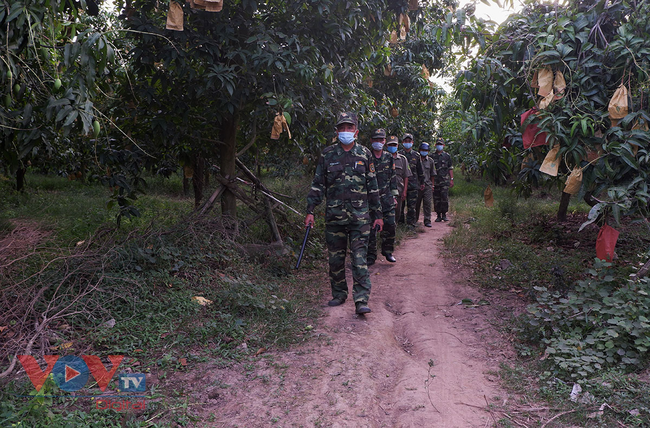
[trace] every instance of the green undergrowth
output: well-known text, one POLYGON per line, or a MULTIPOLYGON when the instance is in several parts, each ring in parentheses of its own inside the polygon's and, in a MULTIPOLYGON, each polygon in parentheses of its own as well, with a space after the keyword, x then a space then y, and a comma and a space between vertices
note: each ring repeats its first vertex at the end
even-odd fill
MULTIPOLYGON (((9 222, 30 222, 31 228, 45 227, 51 232, 33 253, 26 254, 4 271, 0 281, 4 297, 0 314, 1 371, 5 369, 13 351, 20 352, 10 337, 32 337, 34 319, 51 319, 41 340, 37 340, 31 354, 96 355, 105 359, 109 355, 126 355, 122 368, 130 371, 155 374, 161 383, 147 387, 147 411, 123 413, 94 409, 88 399, 58 398, 33 397, 34 388, 24 373, 0 381, 0 426, 86 426, 93 419, 92 426, 188 426, 197 420, 182 394, 165 383, 175 372, 185 371, 202 362, 217 362, 224 365, 255 357, 259 351, 284 348, 307 339, 311 333, 305 327, 316 322, 321 289, 312 268, 322 266, 322 230, 315 230, 309 241, 300 271, 294 269, 304 230, 302 219, 288 210, 276 216, 285 246, 270 246, 269 226, 246 207, 238 206, 239 228, 230 230, 221 223, 218 208, 202 219, 192 216, 193 199, 179 196, 177 182, 151 190, 136 202, 143 217, 124 222, 119 230, 115 225, 114 214, 106 211, 106 188, 59 179, 31 177, 29 194, 10 193, 2 198, 2 218, 9 222)), ((295 179, 293 184, 280 179, 277 191, 286 195, 282 200, 301 210, 309 182, 295 179)), ((50 394, 62 394, 52 382, 50 394)), ((86 394, 100 393, 90 388, 86 394)))
MULTIPOLYGON (((468 182, 459 179, 452 193, 453 232, 444 239, 451 256, 471 271, 470 281, 490 293, 505 293, 508 301, 517 300, 519 307, 509 309, 512 318, 498 321, 512 339, 520 360, 516 364, 503 366, 500 374, 508 387, 525 401, 546 401, 559 412, 567 412, 556 422, 558 426, 646 426, 650 426, 650 388, 645 375, 650 347, 650 285, 646 279, 637 280, 632 276, 649 256, 650 234, 644 225, 624 218, 619 225, 610 220, 610 225, 620 231, 613 263, 604 263, 594 257, 598 227, 591 225, 578 233, 579 226, 587 220, 588 206, 580 201, 571 202, 567 222, 557 222, 556 215, 560 195, 540 193, 528 199, 516 199, 507 188, 494 188, 494 207, 486 208, 483 197, 486 184, 480 181, 468 182), (575 383, 584 391, 572 402, 569 397, 575 383)), ((507 426, 519 418, 522 413, 518 410, 502 420, 499 426, 507 426)))

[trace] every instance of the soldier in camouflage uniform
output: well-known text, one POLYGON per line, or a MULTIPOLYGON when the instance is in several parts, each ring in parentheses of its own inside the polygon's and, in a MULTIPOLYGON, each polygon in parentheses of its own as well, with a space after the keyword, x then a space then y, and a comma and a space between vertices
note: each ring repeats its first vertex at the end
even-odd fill
POLYGON ((412 149, 413 145, 413 135, 407 132, 402 138, 403 151, 400 153, 405 156, 409 163, 409 167, 414 175, 409 179, 407 188, 406 203, 402 202, 400 209, 400 218, 404 220, 404 204, 407 208, 406 223, 414 227, 417 221, 416 212, 416 203, 419 189, 424 189, 424 176, 420 159, 419 153, 412 149))
POLYGON ((383 228, 382 213, 375 171, 370 150, 354 142, 358 135, 358 122, 356 114, 348 112, 338 114, 336 125, 339 142, 324 149, 319 159, 310 192, 307 197, 307 214, 305 220, 305 226, 314 226, 313 209, 326 197, 326 240, 329 256, 329 273, 333 299, 328 302, 329 307, 344 304, 348 294, 348 287, 345 276, 345 263, 348 241, 350 245, 353 282, 353 295, 357 314, 365 314, 371 312, 368 303, 371 285, 366 262, 368 239, 371 228, 371 215, 374 220, 372 227, 383 228))
POLYGON ((436 222, 448 221, 446 214, 449 210, 448 189, 454 185, 453 176, 453 166, 451 157, 448 153, 444 152, 445 143, 443 138, 439 138, 436 144, 436 152, 431 156, 435 163, 438 173, 435 180, 433 193, 434 209, 437 214, 436 222))
POLYGON ((433 198, 432 195, 435 177, 437 173, 433 159, 429 155, 430 145, 424 141, 420 146, 419 151, 421 163, 425 178, 424 182, 424 189, 421 189, 418 193, 418 198, 416 204, 416 218, 419 218, 420 206, 422 206, 423 214, 423 222, 426 227, 431 227, 431 211, 433 198))
POLYGON ((396 222, 400 222, 400 216, 404 215, 399 210, 406 200, 406 191, 409 181, 413 175, 410 168, 408 161, 404 155, 398 153, 398 148, 399 140, 395 135, 388 138, 386 149, 392 155, 395 168, 395 174, 397 181, 397 188, 398 194, 396 212, 396 222))
MULTIPOLYGON (((377 178, 383 217, 384 227, 381 233, 381 242, 382 253, 388 262, 397 262, 393 255, 395 238, 395 210, 398 193, 395 173, 395 169, 392 155, 383 150, 386 140, 386 133, 384 129, 377 129, 371 134, 372 154, 372 160, 374 164, 377 178)), ((371 229, 368 247, 367 260, 367 265, 370 266, 374 264, 377 257, 377 246, 376 231, 371 229)))

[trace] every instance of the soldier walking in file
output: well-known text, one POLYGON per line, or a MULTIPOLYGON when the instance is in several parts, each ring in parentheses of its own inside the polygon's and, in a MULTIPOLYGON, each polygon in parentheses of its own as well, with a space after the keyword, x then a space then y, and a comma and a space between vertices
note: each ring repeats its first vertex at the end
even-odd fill
POLYGON ((437 174, 435 181, 433 193, 434 209, 437 214, 436 222, 449 221, 446 214, 449 210, 448 192, 450 188, 454 186, 453 175, 453 166, 451 157, 448 153, 444 152, 445 143, 443 138, 438 138, 436 145, 436 151, 431 157, 435 163, 437 174))
POLYGON ((431 212, 433 197, 432 195, 435 178, 437 174, 435 164, 432 158, 428 156, 430 148, 429 143, 423 142, 420 146, 419 150, 420 160, 425 178, 424 181, 424 185, 419 192, 416 204, 416 219, 419 218, 420 207, 422 204, 424 226, 431 227, 431 212))
POLYGON ((371 215, 374 220, 372 227, 383 227, 382 213, 375 171, 370 150, 355 142, 358 135, 358 120, 356 114, 347 111, 338 115, 336 125, 339 143, 329 146, 323 150, 319 159, 310 192, 307 197, 307 214, 305 218, 305 226, 314 226, 314 209, 325 197, 326 201, 325 221, 326 225, 326 240, 329 256, 329 273, 333 298, 328 303, 329 307, 343 304, 347 298, 348 288, 345 276, 345 264, 348 241, 350 246, 353 281, 353 297, 357 314, 365 314, 372 311, 368 306, 371 284, 366 263, 366 257, 369 234, 371 229, 371 215))
POLYGON ((416 150, 413 150, 413 135, 407 132, 402 138, 403 149, 402 153, 408 161, 412 176, 408 183, 406 195, 406 203, 401 204, 399 217, 402 221, 406 220, 407 224, 413 226, 417 223, 416 210, 416 204, 419 190, 424 188, 424 176, 420 160, 420 156, 416 150), (406 218, 404 216, 404 206, 407 205, 406 218))
POLYGON ((406 200, 408 183, 410 179, 413 175, 406 157, 398 152, 398 145, 399 141, 396 136, 390 136, 387 141, 386 150, 392 155, 395 168, 395 174, 397 181, 397 188, 398 194, 396 212, 396 223, 399 222, 400 218, 403 214, 400 210, 406 200))
MULTIPOLYGON (((395 219, 395 210, 398 193, 393 155, 383 149, 386 142, 386 133, 384 129, 377 129, 371 134, 372 158, 375 168, 381 203, 384 225, 380 235, 382 254, 388 261, 393 263, 397 261, 393 256, 396 226, 395 219)), ((377 257, 377 234, 374 229, 370 231, 367 258, 367 265, 370 266, 374 264, 377 257)))

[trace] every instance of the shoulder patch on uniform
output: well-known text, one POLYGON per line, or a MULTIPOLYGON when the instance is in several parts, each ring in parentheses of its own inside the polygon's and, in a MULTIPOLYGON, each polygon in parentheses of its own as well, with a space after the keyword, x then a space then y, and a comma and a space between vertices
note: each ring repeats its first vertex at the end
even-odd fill
POLYGON ((370 162, 369 165, 370 172, 375 173, 375 167, 373 162, 370 162))

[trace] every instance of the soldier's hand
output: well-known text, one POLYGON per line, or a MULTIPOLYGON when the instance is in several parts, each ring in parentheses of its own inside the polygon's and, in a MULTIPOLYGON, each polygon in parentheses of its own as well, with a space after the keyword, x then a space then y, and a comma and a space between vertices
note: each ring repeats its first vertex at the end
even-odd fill
POLYGON ((373 222, 373 229, 376 229, 378 226, 378 230, 376 231, 380 232, 383 228, 383 219, 378 219, 373 222))
POLYGON ((312 214, 307 214, 305 218, 305 226, 309 226, 313 227, 314 225, 314 215, 312 214))
POLYGON ((453 177, 450 181, 450 186, 449 186, 450 188, 454 187, 454 182, 453 177))
POLYGON ((404 192, 401 196, 401 200, 402 202, 406 200, 407 194, 406 196, 406 192, 404 192))
POLYGON ((420 187, 420 191, 423 191, 425 189, 425 185, 423 184, 421 184, 420 187))

